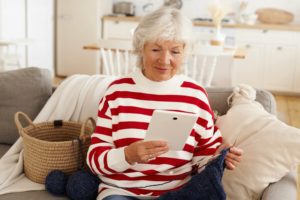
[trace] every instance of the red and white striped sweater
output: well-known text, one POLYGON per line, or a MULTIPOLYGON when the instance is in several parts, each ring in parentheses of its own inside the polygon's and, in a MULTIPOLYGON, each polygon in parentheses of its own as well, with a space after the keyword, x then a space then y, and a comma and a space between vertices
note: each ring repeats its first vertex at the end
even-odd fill
POLYGON ((217 147, 221 144, 222 140, 220 132, 213 122, 213 113, 210 107, 207 96, 206 91, 194 81, 187 77, 182 75, 176 75, 169 80, 160 82, 155 82, 150 80, 145 77, 140 70, 137 70, 127 77, 118 79, 111 84, 99 104, 98 116, 96 129, 92 135, 91 145, 88 152, 87 162, 92 171, 99 176, 102 181, 99 188, 101 199, 112 194, 119 194, 131 196, 150 197, 158 196, 165 192, 182 187, 190 179, 193 162, 194 163, 202 159, 201 165, 206 162, 215 152, 217 147), (144 139, 152 113, 156 109, 196 113, 199 117, 196 124, 189 137, 182 151, 170 151, 145 164, 140 164, 130 165, 125 159, 124 148, 130 144, 144 139))

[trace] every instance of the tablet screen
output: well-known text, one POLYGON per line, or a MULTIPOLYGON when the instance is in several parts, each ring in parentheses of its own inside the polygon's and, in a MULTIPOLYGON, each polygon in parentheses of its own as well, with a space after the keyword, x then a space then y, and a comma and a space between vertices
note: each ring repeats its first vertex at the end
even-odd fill
POLYGON ((154 110, 148 129, 146 133, 145 140, 162 140, 167 141, 169 146, 170 150, 182 150, 196 122, 197 118, 198 118, 196 114, 186 113, 172 111, 158 110, 154 110))

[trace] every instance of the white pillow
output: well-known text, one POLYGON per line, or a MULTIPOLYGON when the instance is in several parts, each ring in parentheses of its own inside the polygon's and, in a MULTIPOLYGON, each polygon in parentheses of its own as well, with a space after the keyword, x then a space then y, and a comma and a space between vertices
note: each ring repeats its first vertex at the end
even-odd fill
POLYGON ((221 131, 223 136, 228 142, 232 144, 236 141, 235 145, 245 150, 240 165, 234 170, 225 170, 224 175, 222 180, 228 200, 246 200, 260 199, 263 191, 270 183, 276 182, 288 173, 294 166, 300 162, 300 129, 289 126, 279 120, 273 115, 264 110, 261 104, 255 101, 256 92, 252 87, 245 85, 241 85, 233 89, 231 107, 226 114, 217 119, 217 125, 221 131))

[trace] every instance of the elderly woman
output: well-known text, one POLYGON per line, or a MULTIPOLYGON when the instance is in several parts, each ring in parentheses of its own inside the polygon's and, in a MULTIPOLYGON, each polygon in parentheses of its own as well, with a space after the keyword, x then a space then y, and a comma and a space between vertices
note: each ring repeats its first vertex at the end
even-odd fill
MULTIPOLYGON (((107 90, 99 105, 97 124, 95 131, 92 136, 92 143, 88 151, 87 162, 93 173, 98 174, 102 182, 99 188, 99 195, 97 199, 111 200, 122 199, 152 199, 158 197, 164 193, 182 188, 191 178, 192 169, 195 163, 202 159, 206 162, 212 156, 221 149, 222 138, 219 129, 214 126, 213 113, 210 107, 205 89, 196 82, 185 76, 180 74, 182 64, 186 54, 191 45, 192 31, 192 24, 190 20, 182 15, 178 10, 170 8, 162 8, 144 17, 136 29, 134 34, 133 45, 138 58, 139 69, 127 76, 114 81, 107 90), (198 119, 184 147, 180 152, 169 149, 166 141, 144 141, 146 133, 153 111, 158 110, 170 110, 180 112, 187 112, 197 114, 198 119)), ((242 150, 232 147, 226 158, 227 168, 233 169, 241 159, 242 150)))

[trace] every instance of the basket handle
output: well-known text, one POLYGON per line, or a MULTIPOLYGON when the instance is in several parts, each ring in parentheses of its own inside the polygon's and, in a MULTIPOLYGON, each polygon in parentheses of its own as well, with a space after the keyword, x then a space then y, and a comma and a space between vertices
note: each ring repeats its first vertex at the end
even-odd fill
POLYGON ((21 111, 17 112, 16 111, 14 118, 14 120, 20 135, 22 136, 22 131, 21 131, 24 127, 22 125, 20 121, 20 116, 24 116, 22 117, 25 118, 27 120, 28 124, 33 126, 35 127, 34 123, 33 122, 29 117, 28 115, 23 112, 19 112, 21 111))
POLYGON ((90 121, 93 127, 94 130, 96 126, 96 124, 95 120, 91 117, 90 117, 88 118, 87 118, 83 124, 82 123, 80 134, 80 138, 79 136, 80 140, 83 140, 81 141, 85 142, 85 140, 89 137, 91 136, 87 134, 85 134, 85 128, 90 121))

